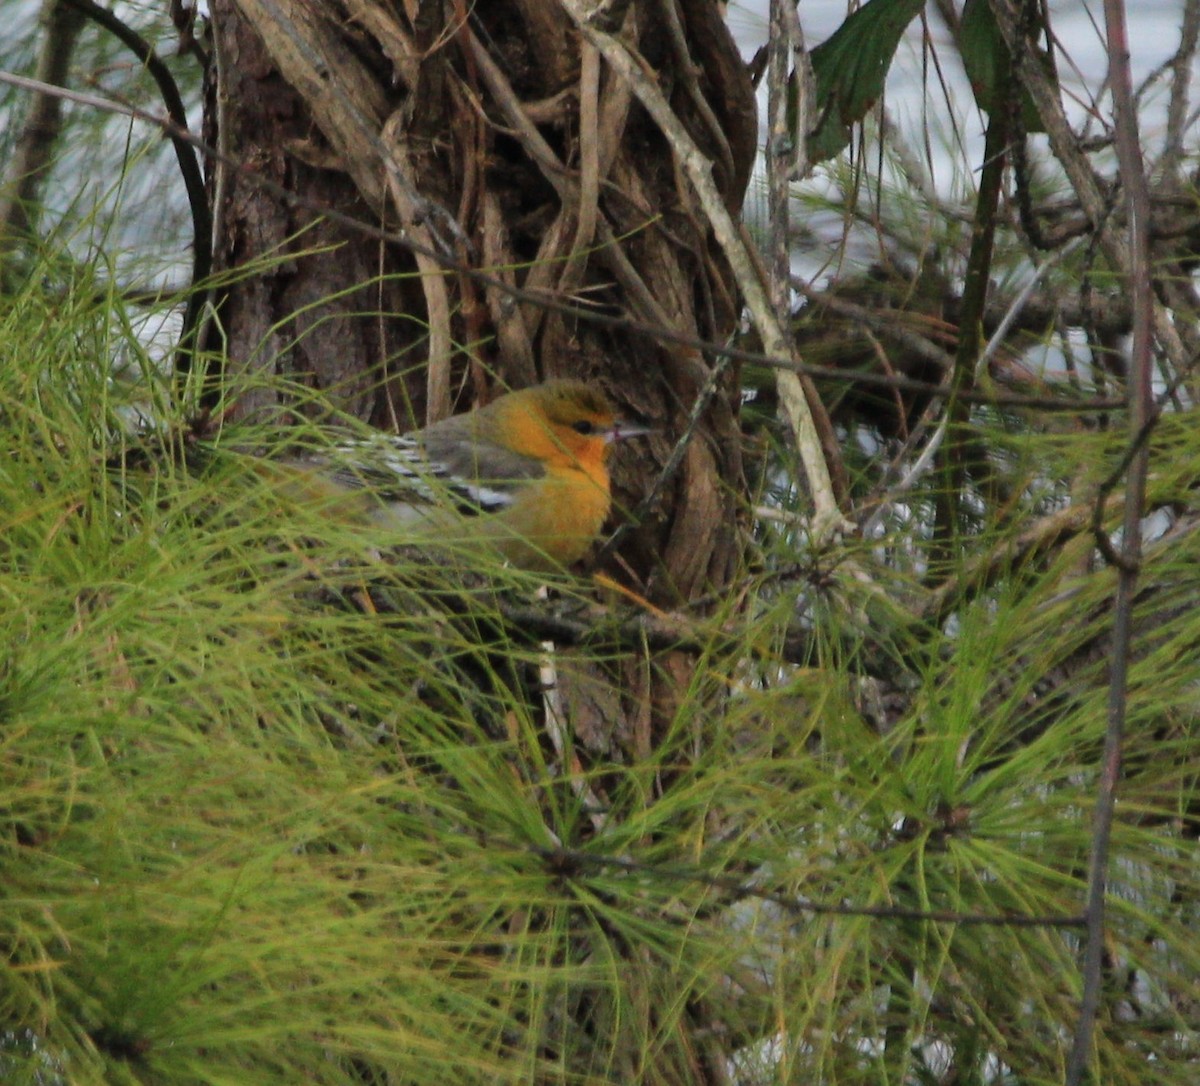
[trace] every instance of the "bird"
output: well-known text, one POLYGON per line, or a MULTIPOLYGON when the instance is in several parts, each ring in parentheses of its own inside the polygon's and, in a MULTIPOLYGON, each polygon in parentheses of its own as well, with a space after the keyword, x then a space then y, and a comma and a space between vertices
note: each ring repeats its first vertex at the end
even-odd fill
POLYGON ((362 517, 402 534, 407 542, 483 544, 515 567, 535 572, 563 569, 582 558, 600 533, 613 505, 608 460, 615 442, 651 432, 647 427, 620 419, 607 396, 593 383, 571 379, 557 379, 501 395, 486 406, 399 436, 378 431, 282 461, 285 476, 275 478, 293 495, 328 499, 336 511, 362 517))

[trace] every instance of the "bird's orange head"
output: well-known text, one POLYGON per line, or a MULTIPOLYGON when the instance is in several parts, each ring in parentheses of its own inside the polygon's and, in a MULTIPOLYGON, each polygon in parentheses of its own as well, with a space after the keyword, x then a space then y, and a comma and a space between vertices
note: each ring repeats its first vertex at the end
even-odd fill
POLYGON ((497 413, 495 435, 509 448, 543 462, 548 470, 581 471, 597 480, 607 480, 606 460, 611 444, 620 438, 646 432, 643 428, 621 422, 607 397, 596 387, 583 381, 563 379, 551 381, 505 396, 486 409, 497 413))

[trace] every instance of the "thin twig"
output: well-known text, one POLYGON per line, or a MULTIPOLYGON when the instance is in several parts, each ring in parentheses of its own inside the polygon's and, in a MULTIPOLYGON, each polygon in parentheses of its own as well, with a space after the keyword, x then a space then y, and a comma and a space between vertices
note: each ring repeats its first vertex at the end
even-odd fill
POLYGON ((695 883, 721 890, 735 900, 755 899, 770 903, 791 915, 823 915, 867 917, 883 919, 982 926, 1072 928, 1083 926, 1084 918, 1080 915, 1041 915, 965 913, 947 910, 925 910, 888 906, 859 906, 837 902, 821 902, 805 899, 798 895, 765 888, 739 878, 683 867, 643 862, 624 857, 609 856, 565 848, 550 849, 531 847, 530 851, 541 856, 557 871, 569 876, 593 869, 615 869, 666 881, 695 883))
POLYGON ((961 533, 960 519, 966 491, 969 438, 966 430, 971 406, 958 398, 960 393, 975 388, 984 313, 991 286, 991 269, 1012 125, 1010 102, 1019 99, 1011 63, 1005 55, 996 65, 996 99, 989 113, 985 137, 984 160, 978 185, 969 250, 963 280, 958 333, 953 371, 949 381, 950 394, 939 434, 941 438, 936 462, 942 484, 935 492, 930 564, 938 567, 951 558, 961 533))

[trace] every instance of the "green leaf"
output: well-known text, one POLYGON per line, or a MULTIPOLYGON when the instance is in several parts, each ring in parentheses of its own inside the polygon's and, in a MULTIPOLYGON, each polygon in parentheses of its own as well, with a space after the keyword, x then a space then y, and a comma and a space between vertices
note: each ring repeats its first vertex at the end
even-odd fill
MULTIPOLYGON (((991 115, 1000 103, 1006 100, 1010 92, 1005 84, 1012 78, 1009 51, 1003 39, 988 0, 966 0, 960 25, 959 44, 964 65, 976 102, 981 110, 991 115)), ((1040 117, 1027 91, 1022 88, 1022 122, 1026 133, 1044 131, 1040 117)))
MULTIPOLYGON (((851 126, 862 118, 882 94, 884 81, 901 37, 911 21, 924 7, 924 0, 871 0, 849 16, 831 37, 813 50, 811 55, 816 85, 816 99, 822 111, 817 127, 807 136, 809 160, 815 162, 833 157, 849 143, 851 126)), ((790 108, 789 116, 795 117, 795 110, 790 108)))

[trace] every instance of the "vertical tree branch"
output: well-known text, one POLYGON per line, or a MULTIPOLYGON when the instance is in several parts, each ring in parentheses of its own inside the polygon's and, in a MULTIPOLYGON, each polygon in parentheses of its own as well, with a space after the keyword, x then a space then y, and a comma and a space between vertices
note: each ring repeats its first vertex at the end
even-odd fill
POLYGON ((997 101, 988 122, 985 139, 984 160, 976 202, 972 239, 966 267, 951 392, 946 407, 947 430, 941 453, 941 482, 937 496, 937 514, 934 529, 935 559, 950 560, 960 528, 960 501, 966 481, 966 426, 970 407, 959 394, 972 391, 982 336, 982 323, 986 307, 995 235, 1013 111, 1008 107, 1016 95, 1006 49, 1005 62, 997 77, 997 101))
POLYGON ((1185 0, 1180 31, 1180 45, 1170 63, 1172 78, 1163 153, 1157 165, 1158 171, 1170 182, 1178 170, 1184 155, 1184 140, 1189 112, 1189 93, 1192 69, 1200 36, 1200 0, 1185 0))
MULTIPOLYGON (((1094 819, 1089 866, 1081 1006, 1065 1078, 1066 1086, 1079 1086, 1087 1069, 1101 990, 1106 913, 1105 902, 1110 843, 1127 710, 1127 680, 1132 638, 1132 615, 1141 551, 1141 522, 1149 454, 1148 443, 1142 440, 1128 468, 1110 673, 1106 735, 1094 819)), ((1129 403, 1129 440, 1138 441, 1152 411, 1152 299, 1149 256, 1149 199, 1133 99, 1124 0, 1104 0, 1110 80, 1115 110, 1116 146, 1128 221, 1128 288, 1133 299, 1133 333, 1129 403)))
MULTIPOLYGON (((768 51, 768 132, 766 162, 768 194, 768 245, 771 300, 778 320, 786 334, 790 317, 790 258, 789 173, 791 142, 787 114, 789 59, 790 52, 783 11, 790 0, 770 0, 768 51)), ((800 111, 795 142, 803 146, 805 142, 803 137, 808 127, 805 107, 810 97, 806 92, 807 80, 798 72, 800 111)))
MULTIPOLYGON (((62 128, 62 99, 44 94, 34 96, 30 112, 23 126, 0 193, 0 269, 5 257, 30 237, 36 228, 38 202, 62 128)), ((44 83, 59 85, 64 83, 75 45, 84 22, 84 14, 73 6, 58 0, 44 0, 40 20, 46 28, 34 77, 44 83)))
MULTIPOLYGON (((795 356, 796 346, 792 331, 792 282, 791 271, 792 239, 790 220, 791 182, 803 179, 811 168, 807 155, 807 134, 815 127, 813 74, 794 0, 771 0, 768 50, 768 132, 766 157, 768 197, 768 285, 777 320, 786 338, 790 358, 795 356), (795 88, 795 118, 789 118, 789 96, 795 88)), ((802 395, 815 420, 836 499, 844 501, 848 488, 845 471, 819 392, 809 376, 776 371, 776 389, 795 431, 793 403, 802 395)))

